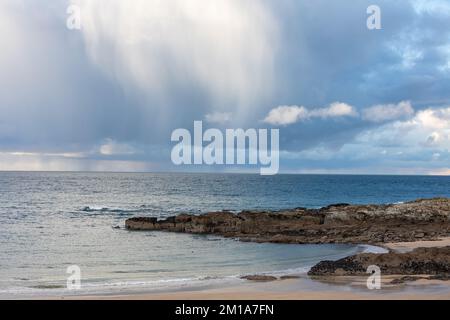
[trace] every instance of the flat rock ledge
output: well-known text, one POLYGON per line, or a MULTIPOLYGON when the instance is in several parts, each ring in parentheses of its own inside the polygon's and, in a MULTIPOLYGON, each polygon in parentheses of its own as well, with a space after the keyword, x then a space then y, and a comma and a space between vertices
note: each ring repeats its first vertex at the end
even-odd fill
POLYGON ((273 211, 243 211, 239 213, 234 213, 226 211, 218 212, 212 212, 200 215, 183 214, 160 220, 156 218, 142 217, 137 217, 126 220, 125 225, 128 230, 162 231, 201 234, 212 234, 236 238, 245 241, 260 242, 312 244, 331 243, 376 244, 390 242, 408 242, 422 240, 435 240, 441 237, 447 237, 450 233, 450 198, 435 198, 433 199, 422 199, 405 203, 382 205, 360 205, 338 204, 332 205, 319 209, 296 208, 291 210, 273 211))

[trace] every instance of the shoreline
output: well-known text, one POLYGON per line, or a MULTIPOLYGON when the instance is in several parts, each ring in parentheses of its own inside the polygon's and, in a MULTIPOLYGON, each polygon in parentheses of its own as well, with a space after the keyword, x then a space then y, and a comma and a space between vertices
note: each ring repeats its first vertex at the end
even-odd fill
POLYGON ((409 252, 415 249, 420 248, 440 248, 450 246, 450 237, 443 237, 436 240, 429 240, 410 242, 403 242, 381 243, 376 246, 378 246, 394 252, 403 253, 409 252))
MULTIPOLYGON (((33 297, 29 299, 60 300, 297 300, 301 299, 322 300, 402 300, 406 299, 415 300, 450 300, 450 281, 434 279, 422 279, 427 275, 416 275, 420 280, 403 282, 392 284, 393 280, 400 279, 405 275, 390 275, 382 276, 382 290, 368 290, 366 284, 367 276, 333 276, 311 277, 306 274, 291 274, 286 278, 282 278, 272 281, 257 281, 245 280, 240 282, 222 283, 203 285, 191 285, 184 287, 149 289, 139 289, 121 293, 114 292, 73 295, 60 295, 40 297, 33 297)), ((450 243, 450 236, 436 241, 418 241, 406 244, 409 250, 425 247, 432 247, 431 243, 435 243, 437 247, 442 247, 450 243)), ((399 243, 387 243, 380 246, 393 251, 398 250, 399 243)))
POLYGON ((268 282, 243 282, 237 285, 218 287, 201 288, 197 289, 192 288, 155 292, 144 291, 140 292, 117 294, 101 294, 62 296, 64 295, 43 298, 47 300, 343 300, 402 300, 406 299, 419 300, 450 300, 450 282, 435 280, 421 280, 413 283, 394 285, 389 285, 389 282, 398 276, 385 276, 382 282, 382 290, 370 290, 365 287, 366 277, 332 277, 318 281, 303 277, 296 279, 279 280, 268 282))
MULTIPOLYGON (((294 264, 282 269, 252 273, 252 271, 231 275, 226 275, 218 277, 205 275, 186 279, 163 279, 150 281, 142 285, 133 284, 142 281, 136 280, 130 281, 129 285, 111 285, 111 281, 107 286, 98 285, 95 289, 89 284, 85 287, 88 290, 82 291, 78 295, 76 291, 64 293, 58 293, 64 291, 64 288, 46 290, 43 288, 41 292, 26 294, 28 293, 17 293, 17 295, 28 299, 58 299, 63 296, 71 299, 79 297, 99 297, 104 298, 114 296, 132 296, 146 294, 170 294, 187 291, 194 292, 198 292, 202 290, 209 290, 221 288, 238 287, 247 287, 245 285, 262 283, 258 281, 247 280, 245 277, 254 275, 263 276, 276 277, 278 282, 282 280, 286 281, 293 278, 307 278, 307 273, 314 264, 304 267, 294 264), (161 286, 165 281, 168 285, 161 286), (59 290, 54 293, 49 290, 59 290)), ((351 254, 367 252, 377 253, 378 252, 387 252, 387 250, 379 246, 367 245, 353 245, 345 244, 349 246, 349 251, 341 255, 341 258, 351 254)), ((147 282, 143 279, 142 283, 147 282)))

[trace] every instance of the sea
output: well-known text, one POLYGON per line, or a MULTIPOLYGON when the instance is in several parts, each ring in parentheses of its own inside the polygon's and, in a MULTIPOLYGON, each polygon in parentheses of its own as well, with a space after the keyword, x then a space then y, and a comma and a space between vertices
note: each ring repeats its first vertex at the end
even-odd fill
POLYGON ((316 263, 322 260, 334 260, 363 251, 376 251, 383 249, 361 245, 307 245, 247 243, 211 235, 195 235, 159 232, 129 231, 124 228, 126 218, 141 216, 164 218, 182 213, 200 214, 209 211, 224 210, 265 209, 276 210, 299 207, 318 208, 335 203, 370 204, 400 203, 421 198, 450 197, 450 177, 440 176, 300 175, 263 176, 247 174, 185 173, 105 173, 63 172, 0 172, 0 298, 13 298, 70 295, 113 294, 182 289, 205 286, 218 286, 243 281, 240 276, 251 274, 304 274, 316 263), (72 274, 73 266, 80 271, 80 287, 74 291, 72 274))

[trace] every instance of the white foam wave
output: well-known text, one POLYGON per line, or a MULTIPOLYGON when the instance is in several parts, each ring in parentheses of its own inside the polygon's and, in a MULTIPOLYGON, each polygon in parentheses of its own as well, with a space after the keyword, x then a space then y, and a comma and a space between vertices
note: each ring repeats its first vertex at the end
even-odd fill
POLYGON ((386 249, 378 246, 368 245, 360 245, 359 247, 361 248, 363 253, 377 253, 375 254, 387 253, 390 251, 386 249))

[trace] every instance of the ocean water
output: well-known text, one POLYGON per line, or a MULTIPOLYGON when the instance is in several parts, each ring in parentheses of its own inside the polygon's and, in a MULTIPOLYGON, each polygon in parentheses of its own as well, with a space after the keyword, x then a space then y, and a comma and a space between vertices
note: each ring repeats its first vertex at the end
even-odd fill
POLYGON ((74 173, 0 172, 0 297, 10 298, 36 295, 114 293, 130 290, 154 290, 241 281, 239 275, 259 273, 281 274, 303 273, 320 260, 337 259, 368 248, 354 245, 301 245, 245 243, 221 237, 153 232, 132 232, 124 229, 124 222, 128 217, 139 216, 166 217, 184 212, 200 213, 212 210, 277 209, 300 207, 316 208, 335 203, 393 203, 439 196, 450 197, 450 177, 424 176, 372 176, 288 175, 266 176, 238 174, 122 173, 74 173), (74 292, 66 290, 67 266, 76 265, 81 269, 82 290, 74 292))

